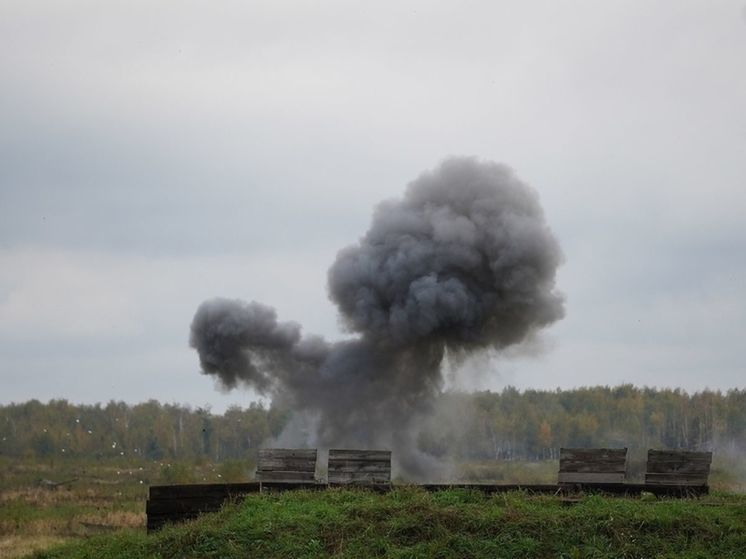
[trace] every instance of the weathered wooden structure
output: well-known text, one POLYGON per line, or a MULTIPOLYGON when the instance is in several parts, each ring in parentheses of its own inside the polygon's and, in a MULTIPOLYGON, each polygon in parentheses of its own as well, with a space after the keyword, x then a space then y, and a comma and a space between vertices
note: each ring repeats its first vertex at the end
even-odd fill
POLYGON ((342 485, 388 486, 391 482, 391 451, 385 450, 362 450, 330 449, 328 460, 328 483, 333 486, 342 485))
POLYGON ((618 449, 570 448, 561 448, 558 481, 560 486, 579 484, 583 485, 612 484, 624 483, 625 479, 627 448, 618 449))
MULTIPOLYGON (((217 511, 226 502, 250 493, 266 490, 322 489, 329 486, 362 486, 374 490, 385 491, 391 488, 391 452, 383 450, 353 450, 333 449, 329 451, 328 484, 317 481, 315 476, 317 450, 277 449, 261 449, 255 482, 248 483, 160 486, 152 486, 146 507, 148 531, 156 530, 168 522, 178 522, 193 518, 204 512, 217 511)), ((627 449, 564 449, 560 450, 560 464, 557 484, 485 484, 481 483, 431 484, 420 485, 424 490, 437 491, 452 488, 465 488, 491 493, 499 493, 518 490, 536 493, 553 493, 570 490, 588 490, 616 494, 638 494, 642 492, 672 496, 691 496, 705 494, 709 491, 707 483, 712 457, 711 452, 668 451, 649 450, 645 483, 627 483, 625 479, 627 449)))
POLYGON ((256 479, 262 482, 286 482, 315 483, 316 477, 317 449, 260 449, 258 455, 256 479))
POLYGON ((168 522, 182 522, 196 517, 201 513, 218 511, 223 504, 230 500, 239 498, 244 495, 260 491, 260 483, 256 482, 249 483, 211 484, 157 486, 151 486, 149 490, 149 498, 146 503, 147 525, 148 533, 158 529, 168 522))
POLYGON ((648 450, 645 478, 646 485, 671 486, 685 486, 691 488, 698 488, 707 487, 712 457, 712 452, 698 452, 678 450, 652 450, 648 450))

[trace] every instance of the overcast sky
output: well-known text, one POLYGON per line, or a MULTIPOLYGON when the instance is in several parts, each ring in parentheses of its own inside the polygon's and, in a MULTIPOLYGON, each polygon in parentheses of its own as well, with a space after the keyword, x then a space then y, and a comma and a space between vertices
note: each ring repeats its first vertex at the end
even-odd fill
POLYGON ((408 182, 449 155, 471 155, 506 163, 536 189, 566 258, 557 283, 567 298, 567 317, 545 332, 541 356, 503 356, 456 381, 458 386, 544 388, 623 383, 698 389, 746 387, 746 9, 744 1, 683 1, 349 2, 65 1, 0 0, 0 403, 61 397, 77 402, 158 400, 211 406, 215 411, 254 399, 250 392, 223 394, 199 370, 196 353, 188 347, 188 327, 198 304, 215 295, 274 304, 281 320, 297 320, 307 331, 340 338, 336 310, 326 297, 326 272, 337 251, 365 233, 376 202, 400 195, 408 182))

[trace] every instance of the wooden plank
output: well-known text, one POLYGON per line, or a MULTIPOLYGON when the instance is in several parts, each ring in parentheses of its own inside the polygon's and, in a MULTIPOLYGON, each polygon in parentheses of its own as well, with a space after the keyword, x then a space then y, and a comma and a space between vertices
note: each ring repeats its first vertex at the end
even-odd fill
POLYGON ((305 467, 299 467, 296 465, 288 465, 284 467, 280 466, 268 468, 258 468, 255 473, 259 474, 263 473, 266 474, 288 472, 296 472, 301 473, 305 475, 313 476, 315 472, 315 468, 305 467))
POLYGON ((711 453, 699 453, 685 452, 675 453, 667 452, 664 454, 651 450, 648 453, 648 465, 674 466, 680 464, 688 464, 695 465, 700 467, 709 468, 712 458, 711 453))
POLYGON ((173 485, 165 486, 150 486, 150 498, 146 503, 147 522, 148 532, 162 527, 166 522, 175 522, 184 521, 197 516, 203 512, 213 512, 219 510, 225 502, 246 494, 258 492, 261 486, 258 482, 250 483, 214 484, 173 485))
POLYGON ((668 456, 664 457, 658 456, 652 456, 648 455, 648 463, 672 464, 681 463, 688 463, 704 465, 711 465, 711 458, 707 457, 695 457, 691 458, 683 456, 678 457, 668 456))
POLYGON ((382 471, 364 472, 359 471, 353 472, 335 471, 329 473, 331 482, 333 473, 334 479, 358 479, 365 480, 374 478, 388 480, 390 479, 390 472, 388 471, 380 472, 382 471))
POLYGON ((362 484, 360 485, 386 484, 390 483, 391 471, 391 452, 386 450, 329 449, 328 474, 329 483, 335 485, 362 484))
POLYGON ((708 477, 700 474, 668 474, 646 473, 645 478, 646 483, 651 484, 695 485, 707 485, 708 477))
POLYGON ((582 462, 585 463, 624 463, 626 460, 627 449, 569 449, 561 448, 560 453, 560 470, 562 471, 565 463, 570 464, 582 462))
POLYGON ((212 484, 174 485, 152 486, 149 489, 149 496, 151 499, 174 498, 197 497, 227 497, 227 496, 258 492, 260 488, 259 482, 251 482, 249 483, 212 484))
POLYGON ((348 485, 353 484, 381 484, 390 483, 390 473, 376 473, 360 472, 356 473, 338 472, 329 472, 329 483, 333 485, 336 484, 343 484, 348 485))
POLYGON ((584 457, 580 458, 576 457, 571 458, 567 457, 561 458, 562 462, 566 464, 582 464, 591 462, 601 464, 615 464, 624 463, 626 459, 626 455, 619 455, 621 456, 607 457, 584 457))
POLYGON ((624 453, 614 454, 604 453, 583 453, 573 452, 571 453, 561 453, 560 458, 562 460, 580 460, 585 461, 589 460, 606 461, 613 461, 623 459, 627 455, 624 453))
POLYGON ((706 485, 693 485, 671 484, 645 484, 645 491, 658 495, 672 496, 677 497, 690 497, 709 494, 709 487, 706 485))
POLYGON ((561 448, 558 478, 558 484, 616 484, 624 482, 625 474, 627 448, 615 449, 561 448))
POLYGON ((648 452, 648 459, 654 459, 659 460, 666 459, 679 460, 683 459, 690 460, 703 460, 709 462, 712 460, 712 452, 708 451, 667 450, 662 450, 650 449, 648 452))
POLYGON ((260 449, 258 453, 259 461, 270 459, 292 459, 311 460, 315 461, 317 457, 317 449, 273 449, 260 449))
POLYGON ((712 457, 712 452, 705 452, 674 450, 661 450, 649 449, 645 477, 646 483, 657 485, 672 485, 676 484, 690 486, 696 486, 707 485, 712 457))
POLYGON ((369 483, 373 482, 382 483, 386 483, 390 482, 390 472, 336 472, 329 472, 329 483, 351 483, 359 481, 363 483, 369 483))
POLYGON ((697 474, 708 475, 710 470, 710 465, 703 463, 696 463, 686 462, 682 463, 678 462, 674 463, 675 462, 656 462, 647 464, 647 473, 666 473, 697 474))
POLYGON ((386 461, 390 463, 391 457, 391 451, 387 450, 366 450, 344 449, 329 449, 329 459, 340 460, 340 459, 347 460, 386 461))
POLYGON ((383 459, 375 458, 363 459, 349 458, 342 456, 331 456, 330 459, 333 463, 338 464, 350 463, 351 464, 358 464, 362 463, 367 464, 375 464, 388 465, 392 462, 390 457, 382 458, 383 459))
POLYGON ((331 465, 329 469, 336 472, 370 472, 391 473, 391 466, 380 464, 367 464, 363 462, 359 464, 336 464, 332 467, 331 465))
POLYGON ((277 470, 292 471, 315 471, 316 467, 316 459, 281 458, 277 457, 271 458, 264 458, 258 466, 258 470, 265 471, 273 471, 277 470))
POLYGON ((261 481, 302 481, 307 482, 315 480, 315 475, 317 455, 317 449, 260 449, 257 471, 255 477, 261 481))
POLYGON ((581 473, 573 472, 560 472, 558 475, 558 481, 560 484, 569 483, 621 483, 624 481, 624 473, 611 473, 585 472, 581 473))
POLYGON ((560 460, 568 464, 581 464, 589 462, 596 462, 600 464, 616 464, 623 463, 626 459, 626 455, 622 454, 618 456, 579 456, 577 455, 560 457, 560 460))
POLYGON ((212 511, 218 511, 228 499, 209 499, 193 498, 190 499, 147 500, 146 504, 146 512, 148 516, 152 515, 186 513, 212 511))
POLYGON ((262 492, 269 491, 307 490, 315 490, 324 489, 328 486, 314 480, 310 481, 299 481, 295 480, 281 481, 268 480, 270 481, 262 481, 262 492))
POLYGON ((627 448, 566 448, 564 447, 560 449, 560 458, 565 457, 569 458, 578 457, 611 457, 626 456, 627 448))
POLYGON ((378 493, 386 493, 392 490, 394 486, 389 482, 376 482, 364 483, 356 482, 354 483, 329 483, 327 488, 333 489, 337 489, 353 487, 357 489, 361 489, 378 493))
POLYGON ((683 457, 673 457, 665 456, 667 457, 648 456, 648 461, 651 463, 670 464, 683 463, 688 463, 704 465, 711 465, 711 459, 707 457, 697 457, 693 458, 683 457))
POLYGON ((709 472, 693 471, 669 471, 667 472, 646 472, 645 475, 650 477, 651 479, 664 477, 677 478, 682 479, 699 478, 707 480, 709 476, 709 472))
POLYGON ((649 485, 675 485, 698 486, 705 486, 709 484, 706 478, 693 479, 689 480, 683 480, 677 477, 661 478, 657 479, 646 477, 644 482, 649 485))
POLYGON ((296 457, 315 457, 318 451, 314 448, 305 449, 291 448, 264 448, 258 450, 259 456, 273 456, 296 457))
POLYGON ((307 471, 304 472, 300 471, 271 471, 267 472, 261 471, 257 471, 255 477, 262 482, 269 481, 315 481, 315 472, 307 471))
POLYGON ((563 472, 601 472, 616 473, 625 471, 625 462, 605 463, 598 463, 594 461, 589 461, 587 462, 575 462, 568 464, 564 462, 559 470, 563 472))

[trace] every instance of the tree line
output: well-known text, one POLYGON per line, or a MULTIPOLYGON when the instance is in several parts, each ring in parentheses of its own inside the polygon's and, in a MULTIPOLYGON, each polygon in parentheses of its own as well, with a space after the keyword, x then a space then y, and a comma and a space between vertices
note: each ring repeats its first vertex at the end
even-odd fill
POLYGON ((509 387, 500 392, 444 393, 418 438, 418 447, 431 454, 466 459, 523 459, 534 460, 559 458, 559 447, 625 447, 633 449, 661 448, 739 452, 746 448, 746 390, 735 389, 724 392, 707 390, 690 394, 680 389, 654 389, 623 385, 615 387, 593 387, 554 391, 528 390, 522 391, 509 387))
MULTIPOLYGON (((445 392, 433 404, 430 413, 417 422, 414 438, 418 447, 428 454, 462 460, 488 459, 517 460, 557 459, 560 447, 674 448, 723 451, 746 449, 746 390, 704 391, 690 394, 683 390, 653 389, 624 385, 616 387, 595 387, 553 391, 505 389, 499 392, 485 391, 471 393, 445 392)), ((222 414, 213 413, 207 408, 162 404, 154 400, 134 405, 113 401, 103 405, 77 405, 61 399, 48 402, 31 401, 0 406, 0 455, 13 458, 86 457, 108 458, 125 456, 156 460, 204 460, 217 461, 254 458, 257 449, 268 445, 281 433, 291 415, 291 410, 254 403, 245 408, 232 407, 222 414)))
POLYGON ((248 457, 268 439, 279 435, 287 420, 288 412, 254 403, 245 408, 231 407, 223 414, 212 413, 209 408, 162 404, 155 400, 134 405, 112 401, 105 405, 77 405, 61 399, 44 403, 34 400, 23 403, 0 406, 0 456, 32 458, 63 457, 129 458, 195 460, 206 459, 217 462, 248 457))

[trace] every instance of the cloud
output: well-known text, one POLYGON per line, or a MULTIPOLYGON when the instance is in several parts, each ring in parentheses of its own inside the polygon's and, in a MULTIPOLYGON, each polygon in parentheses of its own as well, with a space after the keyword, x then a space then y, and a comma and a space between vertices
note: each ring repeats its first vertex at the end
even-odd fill
MULTIPOLYGON (((389 3, 226 2, 218 9, 200 2, 52 3, 4 1, 0 31, 0 259, 0 344, 16 358, 0 362, 0 374, 6 386, 25 359, 76 351, 93 356, 122 345, 141 356, 155 346, 172 347, 185 341, 182 327, 197 302, 217 294, 278 302, 278 312, 330 337, 338 335, 331 306, 324 298, 324 271, 338 247, 354 241, 367 224, 371 205, 398 194, 401 183, 447 153, 471 153, 508 163, 540 192, 546 215, 568 258, 558 282, 568 297, 568 322, 559 325, 551 358, 512 365, 516 378, 541 384, 559 378, 570 385, 578 378, 619 379, 623 374, 591 368, 611 344, 620 344, 644 374, 675 380, 685 353, 718 385, 734 385, 730 362, 742 355, 741 344, 732 341, 741 308, 731 286, 746 283, 746 272, 738 262, 746 240, 742 225, 746 148, 746 80, 742 57, 746 45, 741 2, 683 3, 675 0, 642 7, 636 3, 389 3), (686 352, 662 349, 654 368, 631 357, 649 354, 650 345, 683 344, 689 334, 697 339, 686 352), (654 308, 658 318, 637 330, 634 318, 654 308), (289 278, 310 275, 307 291, 289 278), (686 320, 690 306, 698 321, 696 327, 686 320)), ((78 361, 57 361, 74 372, 78 361)))
POLYGON ((133 301, 117 268, 112 266, 112 258, 103 266, 83 265, 75 255, 46 250, 36 251, 18 251, 2 250, 0 254, 0 335, 9 340, 29 338, 35 339, 88 337, 94 340, 101 335, 120 336, 129 335, 136 330, 135 317, 132 312, 133 301))

